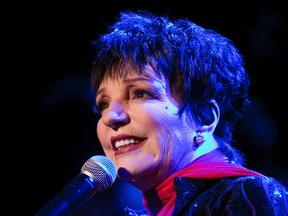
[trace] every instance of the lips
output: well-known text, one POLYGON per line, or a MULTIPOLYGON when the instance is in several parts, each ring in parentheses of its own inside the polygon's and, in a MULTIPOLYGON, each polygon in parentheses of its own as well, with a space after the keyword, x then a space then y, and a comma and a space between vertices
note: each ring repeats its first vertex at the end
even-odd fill
POLYGON ((118 135, 120 136, 112 137, 111 136, 111 141, 110 139, 114 151, 118 152, 118 153, 122 152, 121 153, 129 151, 139 147, 138 145, 143 142, 146 138, 138 137, 127 135, 118 135))

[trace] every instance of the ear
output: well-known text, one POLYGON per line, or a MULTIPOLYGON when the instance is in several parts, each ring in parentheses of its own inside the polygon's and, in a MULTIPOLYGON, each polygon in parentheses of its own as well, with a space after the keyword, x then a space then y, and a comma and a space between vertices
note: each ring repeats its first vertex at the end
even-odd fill
POLYGON ((220 111, 219 107, 217 103, 213 98, 212 100, 210 100, 209 104, 212 114, 213 112, 214 120, 210 123, 212 124, 206 125, 202 125, 199 129, 198 131, 204 133, 202 132, 207 132, 212 134, 214 131, 219 121, 220 115, 220 111))

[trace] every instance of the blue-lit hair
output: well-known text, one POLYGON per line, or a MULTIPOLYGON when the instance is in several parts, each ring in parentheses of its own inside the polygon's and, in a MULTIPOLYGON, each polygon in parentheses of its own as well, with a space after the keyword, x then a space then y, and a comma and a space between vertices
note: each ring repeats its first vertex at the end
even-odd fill
POLYGON ((95 60, 91 72, 91 80, 93 89, 96 93, 104 76, 125 76, 127 66, 132 67, 140 73, 144 73, 143 68, 146 64, 150 64, 157 73, 165 77, 169 83, 172 93, 177 94, 183 101, 182 108, 180 114, 185 110, 190 113, 194 121, 201 125, 211 123, 213 118, 209 101, 213 99, 217 102, 221 113, 219 122, 215 130, 215 136, 220 146, 220 150, 232 161, 239 164, 243 163, 243 157, 240 152, 231 146, 233 130, 238 119, 242 117, 245 110, 250 103, 248 96, 248 89, 250 82, 249 78, 243 66, 243 58, 235 46, 232 41, 213 30, 206 29, 184 18, 176 20, 168 19, 167 17, 156 15, 146 11, 123 11, 114 24, 109 27, 107 32, 94 41, 95 51, 95 60))

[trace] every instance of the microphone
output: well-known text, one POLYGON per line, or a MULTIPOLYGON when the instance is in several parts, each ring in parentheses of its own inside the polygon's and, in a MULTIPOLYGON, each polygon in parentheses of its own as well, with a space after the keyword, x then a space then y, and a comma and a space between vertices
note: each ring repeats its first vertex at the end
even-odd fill
POLYGON ((116 178, 116 168, 113 162, 108 158, 104 156, 98 155, 99 156, 94 156, 87 160, 81 168, 81 172, 68 183, 60 192, 39 211, 34 216, 64 216, 69 215, 81 206, 87 201, 94 196, 96 192, 104 190, 110 187, 114 182, 116 178))

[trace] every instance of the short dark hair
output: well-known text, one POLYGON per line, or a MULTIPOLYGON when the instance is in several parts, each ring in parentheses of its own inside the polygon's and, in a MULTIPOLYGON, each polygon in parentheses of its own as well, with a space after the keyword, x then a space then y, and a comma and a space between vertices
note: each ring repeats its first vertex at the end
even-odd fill
POLYGON ((95 60, 91 69, 91 81, 94 92, 97 92, 104 75, 113 76, 125 75, 125 67, 129 65, 135 68, 139 73, 143 73, 143 66, 148 64, 152 66, 156 73, 163 75, 169 83, 170 89, 180 97, 183 102, 181 112, 184 110, 188 111, 196 122, 200 124, 209 124, 213 118, 209 101, 213 99, 217 102, 221 113, 219 122, 214 133, 221 149, 230 160, 236 163, 243 163, 243 156, 235 149, 231 146, 232 138, 232 132, 238 119, 242 117, 246 108, 251 104, 248 95, 248 89, 250 82, 248 75, 243 65, 243 58, 232 41, 215 31, 210 29, 206 29, 185 18, 172 20, 164 16, 157 15, 146 11, 125 11, 120 13, 119 17, 113 25, 109 26, 108 31, 93 42, 95 49, 95 60))

